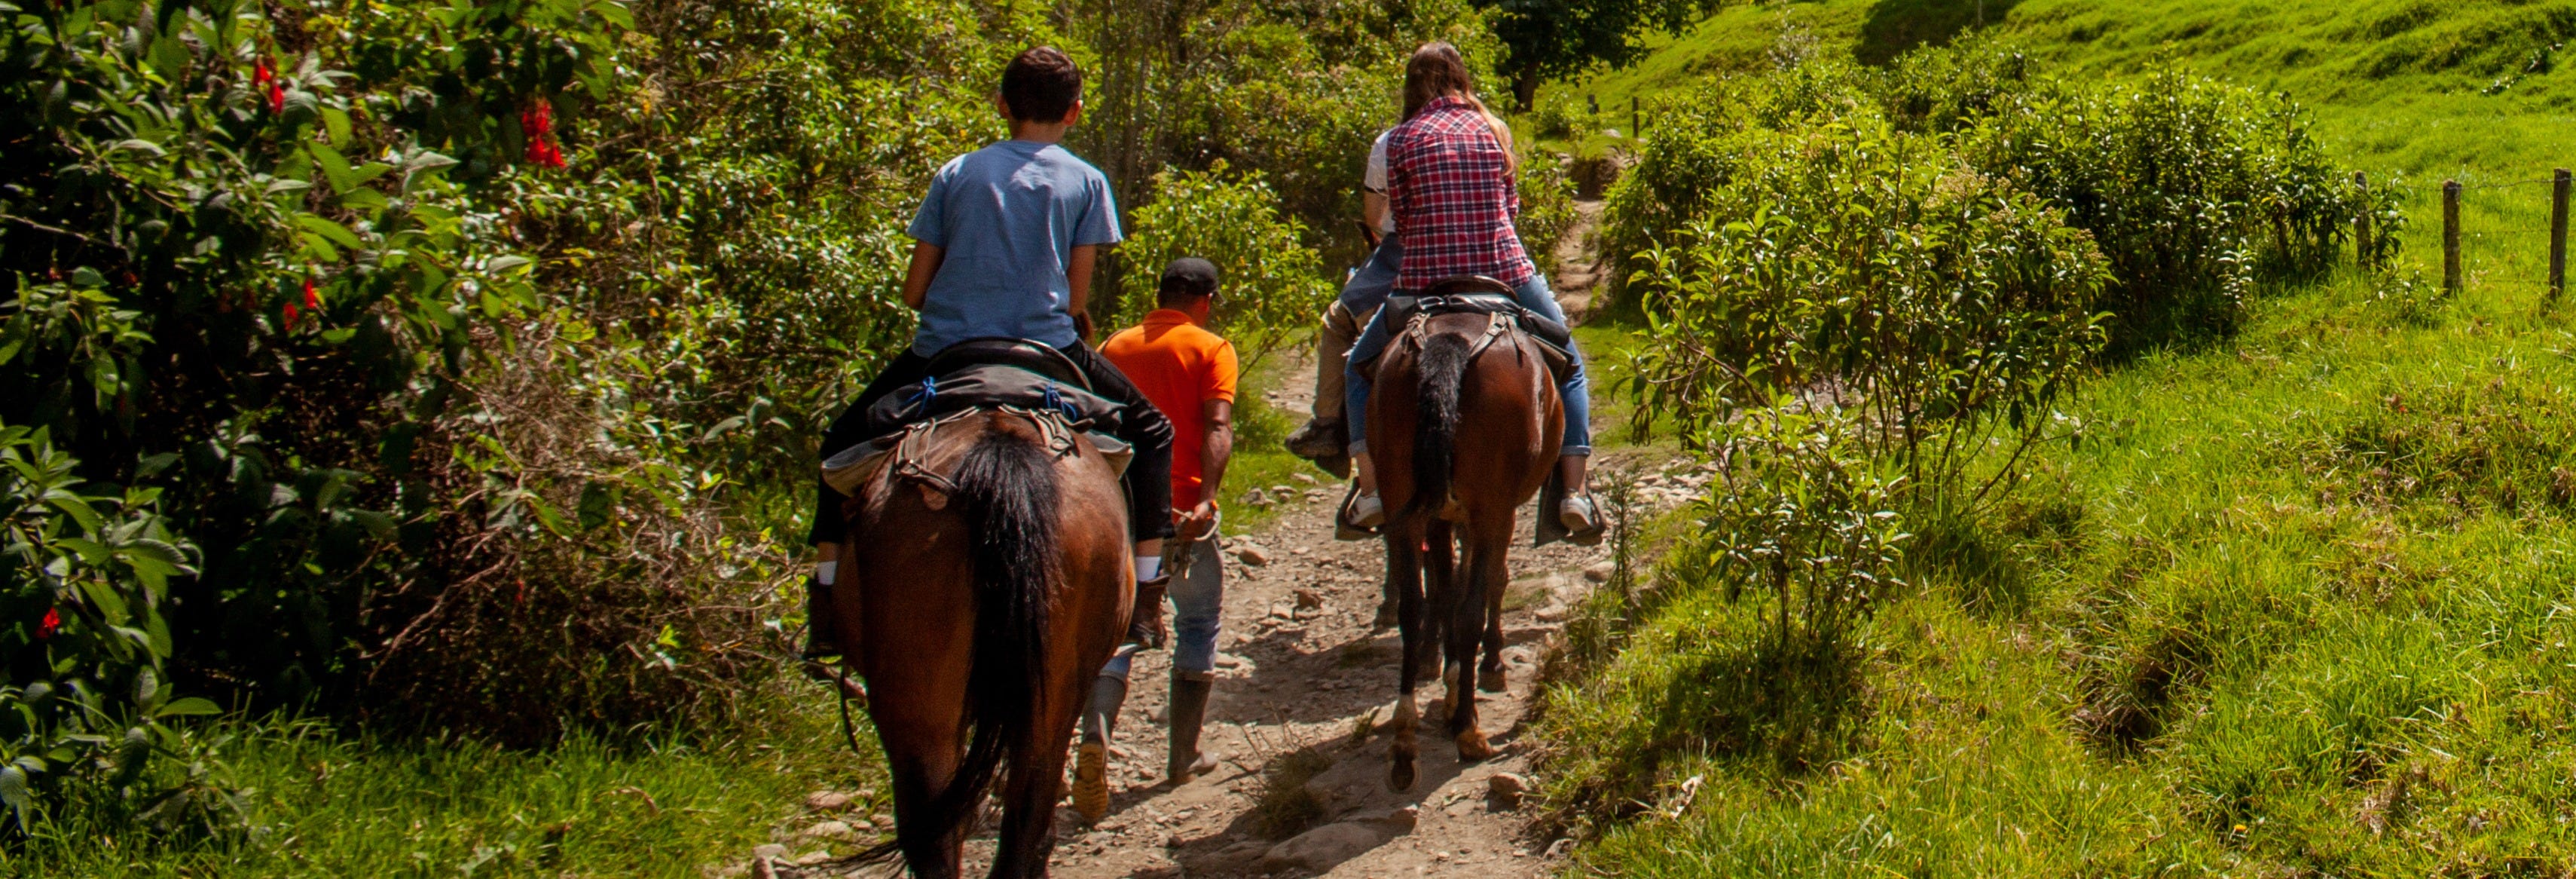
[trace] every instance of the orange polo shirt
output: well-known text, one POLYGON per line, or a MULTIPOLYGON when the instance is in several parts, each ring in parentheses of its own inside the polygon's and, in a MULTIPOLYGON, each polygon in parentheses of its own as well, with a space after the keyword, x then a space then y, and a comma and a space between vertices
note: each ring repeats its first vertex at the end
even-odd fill
POLYGON ((1174 430, 1172 472, 1172 505, 1176 513, 1185 513, 1198 502, 1203 481, 1201 455, 1205 440, 1204 403, 1211 400, 1233 402, 1239 377, 1236 352, 1230 342, 1195 324, 1179 310, 1162 309, 1151 312, 1140 325, 1115 333, 1099 349, 1170 421, 1174 430))

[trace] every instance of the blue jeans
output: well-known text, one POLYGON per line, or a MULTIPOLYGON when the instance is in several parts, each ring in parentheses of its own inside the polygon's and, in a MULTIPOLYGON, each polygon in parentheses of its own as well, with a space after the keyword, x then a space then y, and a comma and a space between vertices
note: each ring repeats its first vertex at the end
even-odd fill
POLYGON ((1350 314, 1357 315, 1368 314, 1382 306, 1392 290, 1401 264, 1403 249, 1393 234, 1384 237, 1369 259, 1354 271, 1340 291, 1339 301, 1350 314))
MULTIPOLYGON (((1366 404, 1374 376, 1360 368, 1380 355, 1389 342, 1392 330, 1385 325, 1386 312, 1382 309, 1373 316, 1349 352, 1345 378, 1345 418, 1350 438, 1349 449, 1355 454, 1366 452, 1366 404)), ((1588 416, 1588 384, 1583 356, 1577 346, 1570 346, 1575 365, 1569 378, 1558 385, 1566 416, 1560 455, 1577 456, 1590 455, 1588 416)), ((1518 303, 1533 312, 1561 323, 1566 320, 1543 276, 1535 275, 1514 287, 1513 294, 1518 303)))
MULTIPOLYGON (((1203 675, 1213 671, 1223 598, 1222 564, 1214 538, 1193 543, 1188 576, 1174 578, 1168 596, 1174 606, 1172 667, 1177 671, 1203 675)), ((1102 669, 1102 675, 1125 680, 1129 674, 1133 651, 1122 647, 1102 669)))

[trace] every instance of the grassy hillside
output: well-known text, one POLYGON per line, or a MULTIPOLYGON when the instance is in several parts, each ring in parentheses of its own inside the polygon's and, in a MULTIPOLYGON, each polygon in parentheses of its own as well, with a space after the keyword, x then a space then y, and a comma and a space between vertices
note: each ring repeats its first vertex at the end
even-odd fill
MULTIPOLYGON (((1672 584, 1628 607, 1605 597, 1593 619, 1628 620, 1623 652, 1594 666, 1549 716, 1553 796, 1591 836, 1585 865, 1615 875, 2134 875, 2175 872, 2275 875, 2561 875, 2576 866, 2566 785, 2576 774, 2576 597, 2568 560, 2576 545, 2576 331, 2541 288, 2547 188, 2520 183, 2576 162, 2576 76, 2541 51, 2576 32, 2576 3, 1988 1, 1991 28, 2055 70, 2122 77, 2163 61, 2290 96, 2310 107, 2331 152, 2352 168, 2407 188, 2413 225, 2394 271, 2334 275, 2258 294, 2242 332, 2201 349, 2161 352, 2103 372, 2069 409, 2085 441, 2047 450, 2034 480, 1964 553, 1925 550, 1913 585, 1879 608, 1847 662, 1769 655, 1755 646, 1764 607, 1672 584), (2440 179, 2465 182, 2469 286, 2457 298, 2438 295, 2440 179)), ((1625 113, 1627 97, 1688 102, 1696 76, 1766 67, 1782 49, 1877 58, 1961 32, 1976 4, 1883 1, 1730 8, 1633 69, 1556 87, 1625 113)))

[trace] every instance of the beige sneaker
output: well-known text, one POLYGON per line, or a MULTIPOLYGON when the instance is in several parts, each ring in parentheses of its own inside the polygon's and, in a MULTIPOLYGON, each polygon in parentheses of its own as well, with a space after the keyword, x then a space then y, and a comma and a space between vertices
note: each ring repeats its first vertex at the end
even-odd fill
POLYGON ((1383 526, 1387 522, 1382 499, 1374 491, 1358 494, 1353 500, 1348 518, 1352 525, 1362 528, 1375 528, 1383 526))
POLYGON ((1597 505, 1588 492, 1566 496, 1560 507, 1559 514, 1560 523, 1569 533, 1568 539, 1580 543, 1598 541, 1605 529, 1597 505))

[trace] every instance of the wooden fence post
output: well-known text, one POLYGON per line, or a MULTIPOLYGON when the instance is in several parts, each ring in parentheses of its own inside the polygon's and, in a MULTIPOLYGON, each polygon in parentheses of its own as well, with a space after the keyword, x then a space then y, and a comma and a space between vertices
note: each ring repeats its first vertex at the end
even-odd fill
POLYGON ((2566 268, 2566 243, 2569 221, 2569 206, 2571 183, 2570 169, 2558 168, 2553 175, 2553 195, 2551 220, 2548 284, 2550 296, 2554 298, 2563 293, 2566 268))
POLYGON ((2371 208, 2369 203, 2366 176, 2363 172, 2356 171, 2353 176, 2357 191, 2361 196, 2361 209, 2353 220, 2353 233, 2356 250, 2356 267, 2366 270, 2371 268, 2370 217, 2371 208))
POLYGON ((2443 215, 2444 275, 2443 288, 2446 295, 2457 295, 2462 287, 2462 268, 2460 246, 2459 200, 2462 187, 2457 180, 2447 180, 2442 187, 2443 215))

